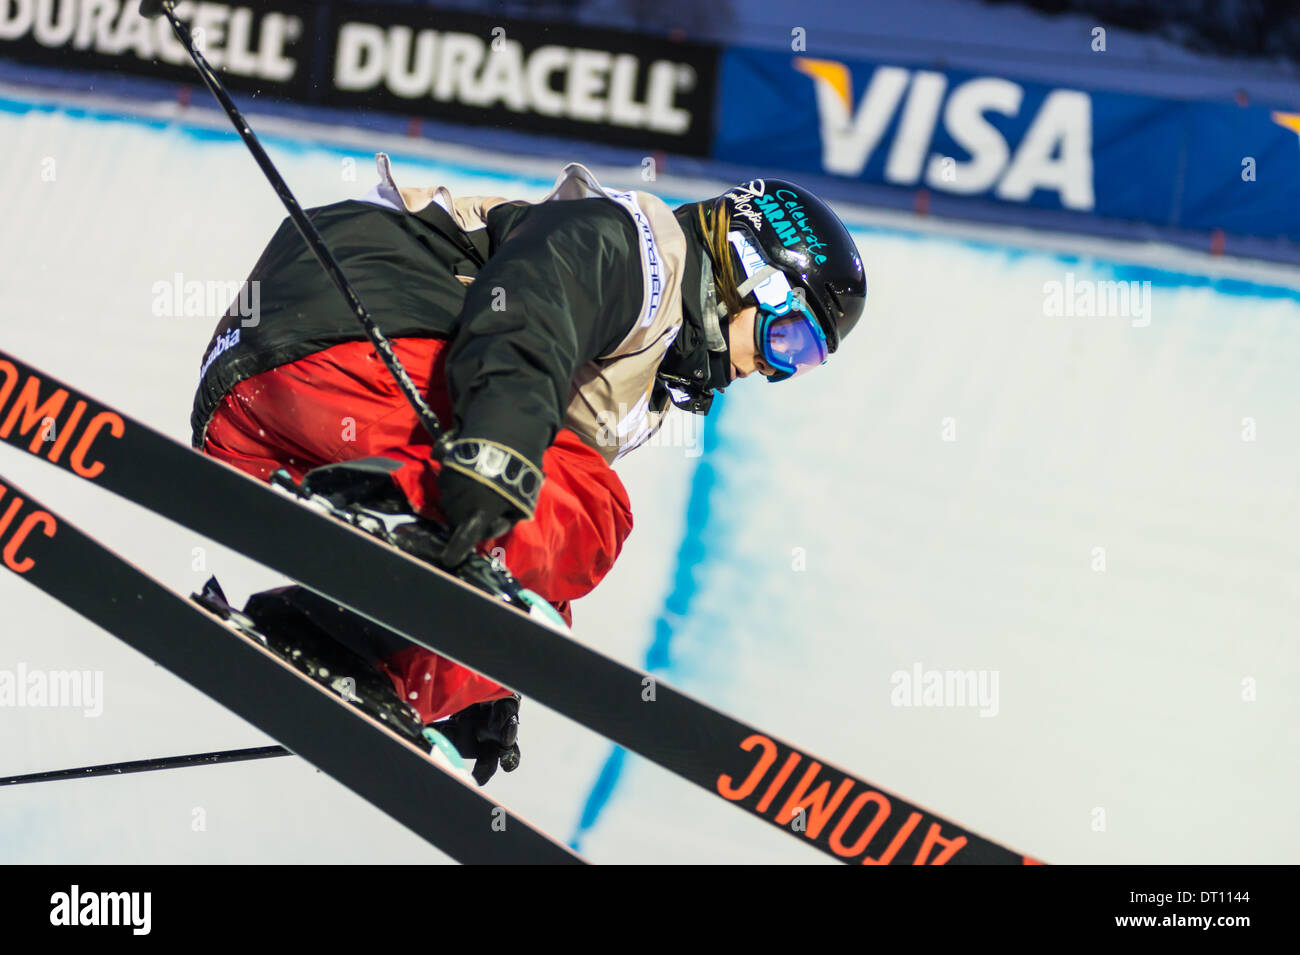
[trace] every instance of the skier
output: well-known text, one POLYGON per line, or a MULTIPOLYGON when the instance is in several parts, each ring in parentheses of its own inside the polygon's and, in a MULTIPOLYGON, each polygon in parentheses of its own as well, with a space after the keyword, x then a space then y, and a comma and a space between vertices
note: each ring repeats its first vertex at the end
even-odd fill
MULTIPOLYGON (((383 153, 376 156, 380 182, 368 195, 308 211, 353 284, 394 345, 395 353, 450 435, 442 461, 384 365, 288 220, 279 229, 248 276, 261 293, 257 315, 232 304, 205 350, 192 416, 194 446, 263 480, 282 467, 296 479, 331 463, 381 458, 413 512, 444 522, 500 555, 512 573, 570 620, 569 602, 589 592, 608 573, 633 525, 627 492, 610 465, 653 435, 671 406, 706 415, 715 393, 756 372, 776 383, 820 366, 861 318, 867 286, 857 247, 836 214, 805 188, 780 180, 753 180, 712 199, 672 208, 648 192, 604 189, 581 164, 567 165, 541 202, 454 196, 444 187, 400 188, 383 153)), ((374 661, 425 724, 437 724, 467 758, 478 758, 477 779, 518 764, 516 694, 423 648, 408 646, 374 661)))

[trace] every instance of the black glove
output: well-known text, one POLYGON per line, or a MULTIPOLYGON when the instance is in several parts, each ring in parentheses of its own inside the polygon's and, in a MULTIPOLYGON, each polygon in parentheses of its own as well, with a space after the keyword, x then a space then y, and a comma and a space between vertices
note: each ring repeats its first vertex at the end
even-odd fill
POLYGON ((472 775, 481 787, 494 775, 498 766, 507 773, 515 771, 520 761, 520 751, 517 741, 520 695, 514 695, 494 702, 473 704, 443 721, 433 724, 433 728, 444 735, 455 747, 463 758, 476 760, 472 775))
POLYGON ((524 457, 505 445, 480 439, 458 439, 446 442, 442 450, 442 468, 438 478, 441 506, 454 532, 442 560, 445 566, 453 569, 464 560, 478 543, 505 534, 518 520, 532 518, 543 479, 542 472, 524 457))
POLYGON ((512 502, 476 478, 449 468, 444 468, 438 476, 439 500, 441 507, 453 529, 461 527, 476 516, 481 516, 483 523, 482 541, 506 532, 522 515, 512 502))

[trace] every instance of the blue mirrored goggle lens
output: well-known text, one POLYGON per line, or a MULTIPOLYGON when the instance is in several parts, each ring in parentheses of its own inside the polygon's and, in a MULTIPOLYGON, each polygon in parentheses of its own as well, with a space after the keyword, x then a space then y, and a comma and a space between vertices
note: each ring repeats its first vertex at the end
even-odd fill
POLYGON ((764 359, 778 372, 768 380, 784 381, 825 363, 828 355, 827 340, 818 322, 806 311, 802 310, 801 303, 792 295, 783 314, 775 314, 766 307, 760 308, 760 329, 759 341, 764 359))

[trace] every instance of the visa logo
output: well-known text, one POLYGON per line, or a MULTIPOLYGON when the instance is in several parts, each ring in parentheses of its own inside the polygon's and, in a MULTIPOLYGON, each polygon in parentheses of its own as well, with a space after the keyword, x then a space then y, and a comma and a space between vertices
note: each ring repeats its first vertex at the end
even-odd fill
POLYGON ((1094 208, 1091 101, 1086 92, 1056 88, 1045 97, 1018 143, 1012 144, 985 116, 991 112, 1017 118, 1025 94, 1020 84, 998 77, 978 77, 950 86, 944 73, 888 66, 877 67, 856 108, 851 100, 851 70, 842 62, 796 57, 794 67, 813 79, 823 148, 823 165, 828 172, 857 178, 878 149, 887 147, 883 176, 888 183, 909 186, 921 184, 936 191, 965 195, 990 194, 1006 201, 1026 201, 1038 188, 1055 192, 1063 208, 1086 211, 1094 208), (942 121, 944 132, 971 158, 962 160, 930 151, 938 122, 942 121), (891 142, 883 143, 896 115, 898 119, 891 142))

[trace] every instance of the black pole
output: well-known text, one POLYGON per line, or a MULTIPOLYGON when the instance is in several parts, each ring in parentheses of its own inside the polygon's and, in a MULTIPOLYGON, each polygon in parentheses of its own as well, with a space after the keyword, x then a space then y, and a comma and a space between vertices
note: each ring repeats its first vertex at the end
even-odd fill
POLYGON ((317 260, 342 295, 409 403, 437 446, 443 433, 441 423, 419 393, 393 350, 390 342, 372 318, 316 228, 303 210, 210 65, 194 45, 189 28, 173 14, 176 0, 141 0, 140 15, 150 19, 166 16, 176 36, 189 53, 204 83, 223 108, 282 202, 295 226, 317 260))
POLYGON ((193 766, 246 761, 293 755, 280 744, 261 747, 212 752, 206 753, 108 764, 6 777, 0 777, 0 786, 114 775, 120 775, 193 766))

